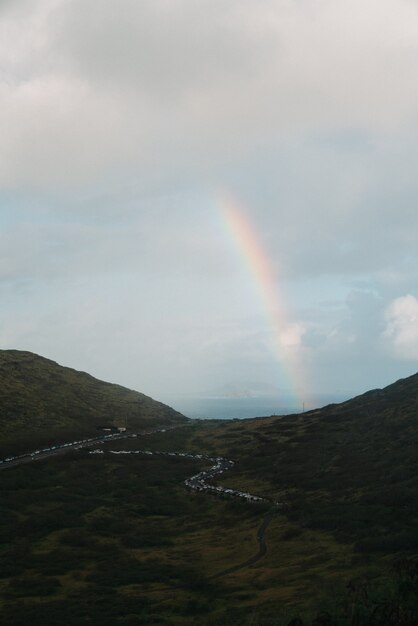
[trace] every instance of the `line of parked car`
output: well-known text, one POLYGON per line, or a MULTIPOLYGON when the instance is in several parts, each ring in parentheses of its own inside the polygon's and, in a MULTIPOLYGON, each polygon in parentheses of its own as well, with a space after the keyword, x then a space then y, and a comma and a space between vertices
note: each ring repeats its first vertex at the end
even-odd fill
MULTIPOLYGON (((186 487, 198 492, 204 491, 228 497, 240 498, 252 503, 268 502, 267 499, 245 492, 208 483, 208 481, 230 469, 234 466, 234 461, 223 457, 213 457, 203 454, 195 454, 183 452, 173 452, 142 450, 109 450, 110 454, 133 454, 156 455, 172 457, 180 457, 202 461, 207 461, 214 464, 211 468, 202 471, 184 481, 186 487)), ((91 437, 38 449, 32 452, 7 457, 0 461, 0 465, 12 464, 16 465, 20 462, 28 461, 56 454, 64 449, 72 448, 76 450, 85 447, 89 447, 95 444, 108 442, 114 440, 133 438, 165 432, 179 427, 174 425, 152 429, 138 433, 113 433, 91 437)), ((90 454, 104 454, 104 450, 99 449, 89 451, 90 454)))
POLYGON ((95 443, 105 442, 109 440, 115 440, 129 438, 136 438, 139 436, 149 435, 167 431, 177 427, 175 426, 169 426, 164 428, 159 428, 153 429, 139 433, 128 433, 124 432, 120 433, 103 434, 96 436, 65 443, 52 445, 48 447, 38 449, 34 451, 16 455, 10 455, 4 459, 0 459, 0 465, 25 460, 33 460, 38 457, 44 455, 50 455, 67 448, 79 449, 83 447, 87 447, 95 443))
MULTIPOLYGON (((206 461, 214 463, 212 467, 197 474, 185 480, 184 483, 188 488, 198 492, 207 491, 219 495, 230 497, 235 497, 244 499, 248 502, 254 503, 267 502, 264 498, 245 492, 208 483, 208 481, 230 469, 234 466, 235 462, 223 457, 212 457, 202 454, 196 454, 181 452, 168 452, 145 450, 108 450, 109 454, 122 455, 142 454, 151 456, 154 455, 174 457, 181 457, 196 460, 206 461)), ((104 454, 104 450, 100 449, 96 449, 89 452, 91 454, 104 454)))

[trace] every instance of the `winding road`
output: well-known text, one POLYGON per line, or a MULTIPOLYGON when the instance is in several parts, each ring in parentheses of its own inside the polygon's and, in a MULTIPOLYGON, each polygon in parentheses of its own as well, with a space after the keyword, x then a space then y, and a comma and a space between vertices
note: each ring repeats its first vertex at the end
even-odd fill
MULTIPOLYGON (((137 454, 171 456, 178 456, 195 460, 208 461, 215 463, 212 467, 197 474, 185 480, 186 487, 192 490, 230 497, 244 499, 249 503, 267 503, 277 507, 279 503, 270 501, 259 496, 209 483, 208 481, 216 476, 233 467, 235 462, 223 457, 212 457, 202 454, 196 454, 180 452, 162 452, 146 450, 109 450, 109 454, 137 454)), ((120 433, 108 435, 102 435, 75 441, 68 443, 55 445, 19 455, 7 457, 0 461, 0 469, 15 467, 22 464, 64 454, 72 450, 78 450, 125 439, 136 438, 172 430, 182 426, 172 426, 158 428, 137 433, 120 433)), ((262 559, 267 554, 266 531, 274 515, 274 511, 270 510, 264 518, 257 530, 256 538, 259 546, 257 553, 245 561, 215 574, 209 579, 216 579, 252 566, 262 559)), ((105 450, 95 449, 89 454, 104 454, 105 450)))
POLYGON ((257 539, 259 546, 258 552, 247 560, 241 563, 221 571, 209 578, 211 579, 216 579, 236 572, 242 569, 250 567, 257 563, 260 560, 267 554, 266 531, 273 518, 274 513, 269 512, 264 518, 257 531, 257 539))

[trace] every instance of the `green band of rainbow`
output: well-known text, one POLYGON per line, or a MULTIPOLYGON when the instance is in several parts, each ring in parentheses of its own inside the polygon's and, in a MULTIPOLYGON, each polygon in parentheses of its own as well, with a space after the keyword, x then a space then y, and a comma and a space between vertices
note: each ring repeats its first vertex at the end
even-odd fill
POLYGON ((240 258, 244 261, 262 304, 263 309, 272 332, 272 349, 280 368, 278 386, 284 392, 288 392, 293 396, 295 401, 301 408, 310 395, 306 372, 307 368, 301 357, 300 337, 304 333, 301 323, 290 321, 279 288, 276 271, 274 272, 254 225, 239 204, 229 196, 223 195, 219 201, 219 206, 223 220, 239 254, 240 258))

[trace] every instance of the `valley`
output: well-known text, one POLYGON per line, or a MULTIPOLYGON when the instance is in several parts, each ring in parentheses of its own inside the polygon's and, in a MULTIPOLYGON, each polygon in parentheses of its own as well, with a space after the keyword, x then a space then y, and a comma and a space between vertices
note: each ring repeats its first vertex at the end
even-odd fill
POLYGON ((418 553, 418 454, 418 375, 351 400, 301 414, 242 420, 178 420, 155 418, 154 425, 105 434, 85 423, 91 435, 64 440, 56 432, 47 445, 39 445, 29 453, 17 448, 12 437, 0 474, 2 493, 0 524, 0 623, 55 626, 65 614, 68 626, 83 624, 184 624, 203 625, 252 624, 286 626, 297 617, 305 624, 369 625, 372 613, 382 615, 378 624, 399 626, 390 615, 402 615, 402 625, 412 626, 416 617, 418 553))

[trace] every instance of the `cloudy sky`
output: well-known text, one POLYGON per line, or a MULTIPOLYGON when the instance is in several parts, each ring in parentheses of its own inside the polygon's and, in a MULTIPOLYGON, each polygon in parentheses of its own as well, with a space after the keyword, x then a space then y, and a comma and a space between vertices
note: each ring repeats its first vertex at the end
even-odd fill
POLYGON ((164 399, 168 394, 221 389, 223 385, 268 384, 286 392, 295 381, 306 386, 306 394, 318 392, 358 393, 418 371, 418 4, 417 0, 42 0, 0 0, 0 347, 34 351, 64 364, 164 399), (246 247, 226 221, 224 197, 228 197, 251 231, 271 280, 262 282, 246 247), (275 321, 271 306, 274 296, 279 310, 275 321))

